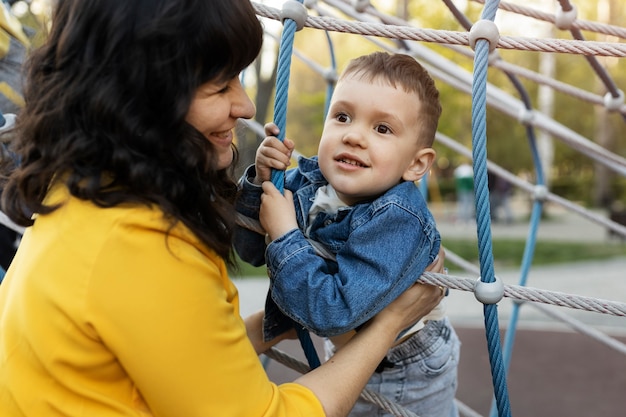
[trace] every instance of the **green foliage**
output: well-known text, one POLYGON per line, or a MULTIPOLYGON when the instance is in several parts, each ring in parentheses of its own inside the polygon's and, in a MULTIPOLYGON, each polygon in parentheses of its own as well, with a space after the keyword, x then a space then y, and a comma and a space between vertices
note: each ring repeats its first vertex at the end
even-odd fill
MULTIPOLYGON (((536 245, 533 260, 533 266, 580 262, 607 259, 623 256, 626 251, 626 244, 617 242, 602 243, 596 243, 545 241, 538 241, 536 245)), ((501 268, 515 268, 520 266, 525 248, 525 240, 516 240, 496 239, 492 242, 495 267, 501 268)), ((478 261, 478 246, 475 241, 466 239, 443 239, 443 246, 465 259, 477 265, 478 261)), ((259 267, 254 267, 239 260, 240 270, 231 272, 231 276, 242 277, 262 277, 267 275, 265 266, 259 267)), ((446 265, 450 271, 459 270, 457 267, 448 262, 446 265)))
POLYGON ((242 261, 237 257, 237 269, 229 269, 229 275, 233 277, 262 277, 267 276, 267 271, 265 266, 255 267, 247 263, 242 261))
MULTIPOLYGON (((315 154, 323 126, 324 108, 327 97, 327 84, 323 77, 294 55, 292 63, 286 135, 295 140, 298 151, 306 155, 315 154)), ((555 137, 553 166, 546 173, 554 191, 561 196, 583 202, 590 206, 602 206, 603 202, 592 191, 604 182, 610 199, 625 199, 624 179, 611 171, 597 169, 597 162, 555 137)), ((555 90, 553 114, 554 119, 575 132, 619 155, 626 155, 626 123, 621 115, 614 113, 604 117, 599 107, 555 90), (601 143, 599 133, 605 128, 608 133, 601 143)), ((492 108, 487 109, 487 155, 489 159, 516 174, 535 172, 525 127, 515 117, 507 116, 492 108)), ((444 109, 439 124, 440 132, 471 148, 472 130, 472 96, 436 78, 444 109)), ((382 11, 396 16, 407 5, 408 19, 414 27, 461 31, 465 30, 442 2, 384 2, 387 9, 382 11)), ((554 54, 556 65, 554 79, 588 92, 604 95, 606 90, 584 56, 575 54, 554 54)), ((306 28, 296 34, 294 48, 322 67, 329 68, 331 60, 327 37, 323 31, 306 28)), ((348 60, 381 48, 361 36, 344 33, 330 32, 336 59, 339 73, 348 60)), ((538 73, 542 53, 516 50, 497 50, 502 60, 538 73)), ((528 17, 513 17, 507 12, 499 12, 501 33, 519 36, 536 36, 531 33, 522 33, 536 20, 528 17)), ((473 59, 445 45, 424 42, 420 45, 429 48, 471 74, 473 70, 473 59)), ((619 89, 626 90, 626 59, 597 57, 619 89)), ((438 155, 437 162, 441 171, 436 174, 445 180, 463 158, 445 147, 435 145, 438 155)), ((514 97, 520 97, 509 77, 497 68, 491 67, 488 72, 489 82, 514 97)), ((579 19, 598 20, 598 2, 587 1, 579 3, 579 19)), ((626 9, 626 3, 619 0, 609 0, 611 11, 608 24, 619 25, 626 9)), ((533 109, 538 107, 538 84, 518 75, 518 80, 526 90, 533 109)), ((475 2, 467 2, 462 11, 472 23, 478 20, 485 5, 475 2)), ((606 36, 584 32, 587 40, 607 41, 606 36)), ((571 35, 566 31, 557 31, 551 36, 571 40, 571 35)), ((377 41, 397 45, 393 41, 378 38, 377 41)), ((541 132, 535 127, 534 132, 538 136, 541 132)))
MULTIPOLYGON (((604 244, 595 242, 591 243, 577 242, 537 241, 532 264, 536 266, 543 265, 582 262, 586 261, 607 259, 623 256, 626 251, 625 243, 610 242, 604 244)), ((520 267, 525 248, 525 240, 515 240, 495 239, 492 244, 495 267, 508 268, 520 267)), ((444 239, 443 246, 474 264, 478 264, 478 246, 476 242, 471 240, 444 239)), ((448 265, 449 270, 453 270, 457 267, 448 265)))

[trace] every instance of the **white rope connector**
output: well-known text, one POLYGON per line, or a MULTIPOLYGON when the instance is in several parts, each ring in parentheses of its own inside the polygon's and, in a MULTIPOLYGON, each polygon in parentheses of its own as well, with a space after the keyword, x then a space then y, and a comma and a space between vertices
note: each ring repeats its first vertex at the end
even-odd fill
POLYGON ((545 201, 548 195, 548 190, 547 186, 539 184, 535 185, 533 191, 532 195, 534 199, 534 200, 543 202, 544 201, 545 201))
POLYGON ((283 4, 282 9, 280 14, 281 20, 284 24, 285 19, 291 19, 296 23, 297 31, 301 30, 304 26, 305 23, 308 16, 307 10, 303 4, 295 0, 288 0, 283 4))
POLYGON ((618 90, 618 96, 614 97, 610 92, 606 93, 603 98, 604 105, 608 111, 618 111, 624 103, 624 93, 622 90, 618 90))
POLYGON ((370 4, 370 0, 353 0, 353 6, 356 11, 360 13, 366 12, 365 11, 370 4))
POLYGON ((496 50, 491 50, 488 56, 488 63, 491 67, 492 66, 496 63, 501 60, 501 57, 498 51, 496 50))
POLYGON ((4 120, 5 118, 5 123, 1 126, 0 127, 0 134, 7 132, 13 129, 15 125, 16 118, 16 114, 12 114, 8 113, 10 114, 3 114, 4 120))
POLYGON ((497 25, 493 21, 486 19, 481 19, 474 23, 471 28, 469 32, 469 44, 474 51, 477 40, 482 39, 486 39, 489 43, 489 50, 490 52, 494 51, 498 43, 500 38, 499 31, 497 25))
POLYGON ((504 285, 502 281, 495 275, 495 281, 490 283, 481 281, 480 276, 474 285, 474 292, 475 298, 479 301, 484 304, 496 304, 503 298, 504 294, 504 285))
POLYGON ((518 122, 526 126, 530 125, 533 122, 534 118, 534 114, 532 110, 526 108, 522 108, 519 112, 518 117, 518 122))
POLYGON ((338 74, 337 72, 334 68, 330 67, 323 72, 323 77, 326 82, 329 83, 335 84, 338 80, 338 74))
POLYGON ((572 9, 568 11, 564 11, 562 8, 557 9, 555 16, 555 25, 558 29, 563 30, 569 30, 574 22, 577 18, 577 8, 573 5, 571 5, 572 9))

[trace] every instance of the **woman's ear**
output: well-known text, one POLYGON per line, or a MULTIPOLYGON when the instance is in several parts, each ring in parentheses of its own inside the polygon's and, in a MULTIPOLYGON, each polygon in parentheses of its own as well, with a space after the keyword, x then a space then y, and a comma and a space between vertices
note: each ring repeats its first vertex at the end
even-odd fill
POLYGON ((410 181, 414 182, 422 178, 430 169, 435 159, 436 155, 436 151, 432 148, 423 148, 416 153, 414 158, 412 162, 404 173, 402 178, 406 181, 410 181))

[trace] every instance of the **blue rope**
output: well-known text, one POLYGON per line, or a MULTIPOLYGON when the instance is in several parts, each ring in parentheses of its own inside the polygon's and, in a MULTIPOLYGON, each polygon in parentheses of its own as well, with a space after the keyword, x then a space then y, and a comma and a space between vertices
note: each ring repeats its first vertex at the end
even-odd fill
MULTIPOLYGON (((288 18, 284 20, 284 25, 279 48, 277 77, 274 110, 274 122, 279 129, 278 139, 284 141, 285 135, 289 80, 294 37, 297 30, 297 23, 293 20, 288 18)), ((313 369, 320 366, 320 361, 310 335, 308 331, 300 326, 297 326, 297 332, 299 340, 310 367, 313 369)), ((284 192, 284 171, 272 169, 271 180, 278 190, 284 192)), ((302 0, 298 0, 301 4, 302 0)))
MULTIPOLYGON (((274 122, 279 129, 279 133, 277 137, 280 141, 284 141, 285 135, 288 94, 291 60, 293 49, 293 41, 297 26, 293 20, 289 19, 285 19, 279 50, 275 100, 274 107, 274 122)), ((284 188, 284 171, 272 169, 271 182, 282 192, 284 188)))
POLYGON ((419 189, 425 201, 429 200, 428 199, 428 185, 429 173, 426 173, 421 179, 419 183, 419 189))
MULTIPOLYGON (((334 80, 327 80, 327 85, 325 102, 324 111, 324 119, 325 119, 329 108, 331 99, 334 92, 335 83, 334 80)), ((325 32, 329 48, 331 64, 331 68, 335 74, 337 66, 334 49, 333 43, 329 33, 326 30, 325 32)))
MULTIPOLYGON (((489 40, 479 39, 475 46, 474 72, 472 90, 472 139, 475 191, 475 202, 477 217, 477 229, 481 278, 481 282, 490 283, 495 282, 492 245, 489 194, 487 176, 486 138, 486 93, 489 45, 489 40)), ((502 358, 497 310, 497 305, 485 304, 483 308, 491 371, 498 411, 501 417, 510 416, 510 407, 506 379, 506 372, 502 358)), ((494 20, 500 1, 487 1, 483 10, 482 19, 494 20)))
MULTIPOLYGON (((517 285, 525 287, 534 255, 538 229, 543 209, 543 201, 536 199, 532 208, 528 235, 521 265, 520 279, 517 285)), ((504 367, 508 371, 512 357, 513 348, 515 340, 517 326, 521 304, 516 302, 513 306, 511 314, 505 335, 503 354, 504 367)), ((537 185, 545 185, 545 179, 543 169, 536 144, 536 139, 534 129, 529 124, 526 129, 537 178, 537 185)), ((497 411, 495 402, 493 402, 491 408, 490 417, 497 417, 497 411)), ((529 102, 525 101, 527 110, 531 110, 529 102)))

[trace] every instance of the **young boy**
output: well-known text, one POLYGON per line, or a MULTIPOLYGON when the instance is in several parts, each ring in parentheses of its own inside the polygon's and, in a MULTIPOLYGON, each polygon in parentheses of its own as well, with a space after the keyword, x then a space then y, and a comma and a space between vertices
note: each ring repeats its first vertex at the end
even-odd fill
MULTIPOLYGON (((264 236, 239 228, 235 238, 235 247, 242 259, 255 265, 267 264, 270 278, 270 295, 266 308, 265 336, 270 339, 294 324, 292 320, 326 339, 326 355, 332 355, 366 322, 417 280, 430 264, 439 262, 440 238, 434 220, 415 182, 421 179, 430 169, 435 157, 432 146, 441 110, 438 92, 429 74, 410 56, 377 52, 351 61, 338 81, 324 126, 317 157, 299 159, 297 168, 286 171, 284 197, 269 181, 272 169, 287 169, 294 146, 292 140, 268 136, 258 149, 255 164, 243 175, 237 209, 244 216, 259 218, 270 242, 267 246, 264 236), (315 249, 320 247, 331 255, 322 255, 315 249)), ((367 386, 422 416, 454 416, 458 414, 454 402, 459 349, 458 338, 439 307, 406 332, 389 352, 367 386)), ((377 406, 360 399, 350 416, 376 415, 377 406)), ((276 125, 267 124, 266 134, 277 135, 276 125)))

